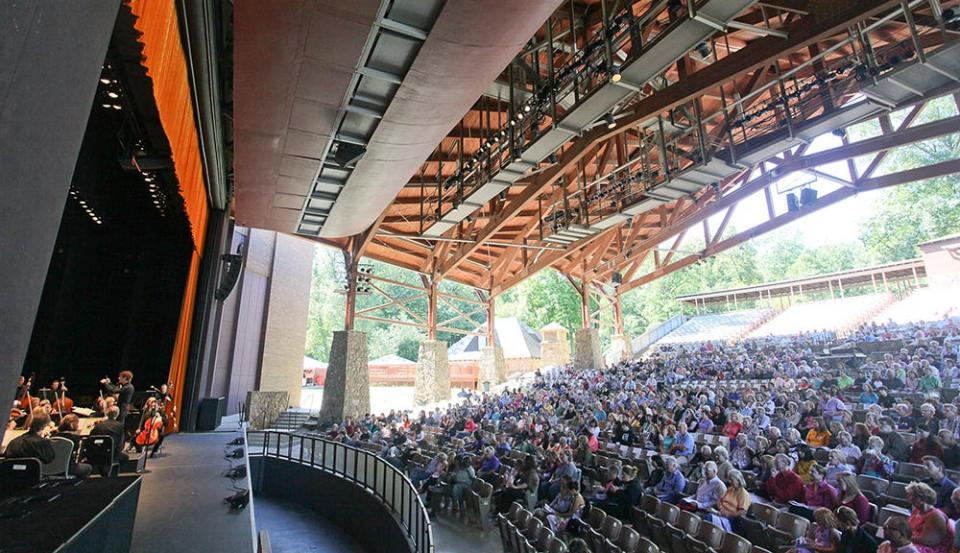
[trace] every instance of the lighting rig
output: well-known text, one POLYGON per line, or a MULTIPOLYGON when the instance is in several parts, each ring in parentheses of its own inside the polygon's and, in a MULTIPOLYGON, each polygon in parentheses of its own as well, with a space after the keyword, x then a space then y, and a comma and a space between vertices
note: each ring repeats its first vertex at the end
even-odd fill
POLYGON ((341 283, 340 288, 337 293, 346 295, 349 291, 352 284, 355 284, 357 295, 367 295, 372 293, 371 281, 374 270, 372 264, 362 263, 358 264, 356 271, 351 273, 347 271, 346 267, 338 263, 337 266, 337 278, 341 283))
MULTIPOLYGON (((625 31, 632 31, 639 23, 628 9, 611 20, 610 26, 579 50, 569 64, 557 71, 552 79, 544 79, 540 87, 515 112, 502 128, 481 144, 478 150, 452 175, 445 180, 442 186, 444 190, 460 185, 496 151, 508 143, 512 133, 518 131, 522 133, 524 124, 528 124, 535 132, 539 125, 547 115, 551 97, 560 92, 576 78, 581 81, 584 77, 601 74, 611 81, 617 83, 620 79, 620 65, 615 62, 611 64, 604 59, 604 46, 606 41, 625 31)), ((519 144, 512 144, 510 160, 522 161, 523 147, 519 144)), ((616 127, 616 121, 612 113, 608 113, 602 119, 608 129, 616 127)), ((556 154, 550 154, 547 162, 556 163, 556 154)))

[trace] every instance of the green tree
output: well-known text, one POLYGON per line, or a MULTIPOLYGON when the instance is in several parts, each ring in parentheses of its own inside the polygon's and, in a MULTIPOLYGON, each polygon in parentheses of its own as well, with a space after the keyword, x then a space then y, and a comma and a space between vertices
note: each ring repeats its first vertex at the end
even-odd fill
MULTIPOLYGON (((960 177, 955 174, 899 186, 886 191, 876 210, 864 223, 860 237, 867 249, 882 263, 911 258, 918 255, 916 244, 944 235, 960 231, 960 177)), ((956 159, 960 148, 960 132, 913 144, 890 151, 876 173, 882 175, 956 159)), ((932 101, 919 115, 914 126, 957 115, 957 107, 952 96, 945 96, 932 101)))

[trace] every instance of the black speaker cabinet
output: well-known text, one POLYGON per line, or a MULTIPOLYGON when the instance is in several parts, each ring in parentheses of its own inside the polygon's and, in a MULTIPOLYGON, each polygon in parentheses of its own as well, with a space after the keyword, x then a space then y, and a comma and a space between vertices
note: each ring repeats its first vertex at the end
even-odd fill
POLYGON ((220 426, 222 417, 226 406, 224 397, 211 398, 210 397, 201 399, 199 407, 196 431, 213 431, 220 426))

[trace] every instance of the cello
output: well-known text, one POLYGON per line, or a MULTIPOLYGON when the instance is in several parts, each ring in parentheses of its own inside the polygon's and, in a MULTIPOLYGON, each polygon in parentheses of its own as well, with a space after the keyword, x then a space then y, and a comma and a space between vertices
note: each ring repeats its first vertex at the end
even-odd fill
POLYGON ((164 421, 160 411, 157 407, 155 398, 149 398, 144 408, 144 418, 139 431, 134 439, 139 452, 141 448, 157 444, 164 427, 164 421))

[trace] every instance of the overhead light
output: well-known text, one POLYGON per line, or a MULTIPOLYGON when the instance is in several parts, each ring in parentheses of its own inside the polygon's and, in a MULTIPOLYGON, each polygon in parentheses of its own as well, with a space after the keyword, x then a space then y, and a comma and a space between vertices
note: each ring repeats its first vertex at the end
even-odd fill
POLYGON ((110 84, 110 79, 104 77, 100 79, 100 82, 103 84, 110 84))
POLYGON ((116 110, 121 110, 121 106, 117 104, 114 104, 113 106, 112 104, 112 108, 116 110))
POLYGON ((519 163, 523 161, 522 156, 521 158, 522 154, 519 150, 514 153, 514 161, 519 163))
POLYGON ((617 123, 612 113, 607 113, 604 117, 604 121, 605 121, 607 129, 612 129, 616 127, 617 123))
POLYGON ((700 55, 700 57, 705 59, 709 57, 711 53, 709 45, 705 42, 702 42, 695 47, 696 52, 700 55))
POLYGON ((114 99, 119 98, 119 94, 113 91, 111 91, 106 94, 109 96, 109 97, 114 99))
POLYGON ((611 81, 615 83, 621 81, 622 77, 620 72, 620 68, 618 65, 614 65, 611 70, 611 78, 610 76, 611 81))
POLYGON ((506 190, 502 190, 499 194, 499 198, 501 201, 505 201, 507 197, 507 192, 506 190))
POLYGON ((531 108, 529 104, 525 105, 524 104, 523 111, 526 112, 530 112, 531 110, 531 108))

